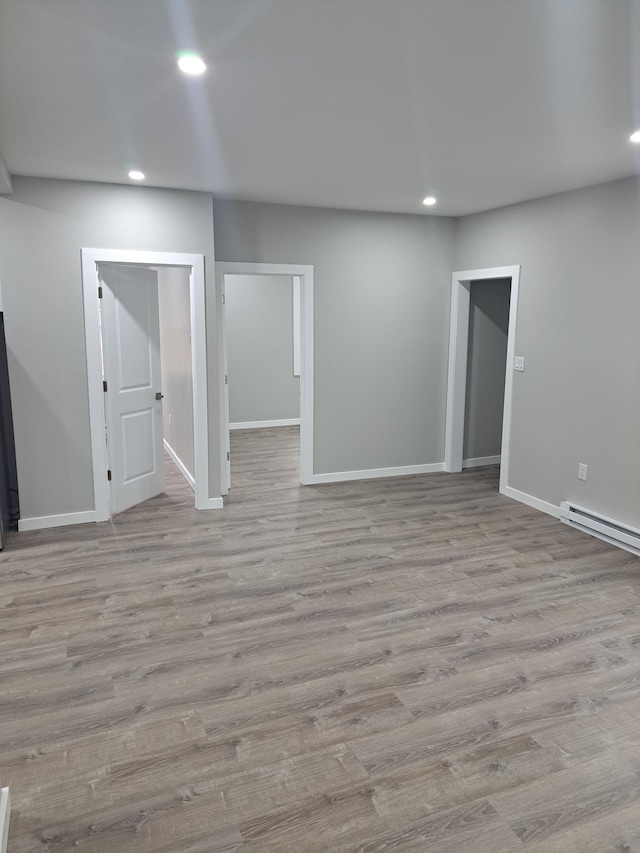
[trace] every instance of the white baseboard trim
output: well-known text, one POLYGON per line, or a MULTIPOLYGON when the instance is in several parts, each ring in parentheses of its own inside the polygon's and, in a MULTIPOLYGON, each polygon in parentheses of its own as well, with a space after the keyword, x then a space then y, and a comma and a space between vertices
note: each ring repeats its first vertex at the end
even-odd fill
POLYGON ((559 519, 561 514, 560 507, 547 502, 508 486, 501 492, 506 496, 559 519))
POLYGON ((229 430, 248 429, 252 429, 276 427, 291 426, 300 426, 300 418, 294 418, 292 419, 286 419, 242 422, 234 422, 229 424, 229 430))
MULTIPOLYGON (((19 532, 37 530, 82 523, 97 522, 103 520, 98 518, 95 510, 88 511, 39 517, 25 518, 19 519, 18 526, 19 532)), ((208 499, 204 506, 197 507, 199 509, 223 509, 223 500, 221 496, 208 499)))
POLYGON ((164 448, 167 451, 185 479, 193 491, 195 491, 195 479, 182 462, 173 449, 169 444, 166 439, 163 439, 164 448))
POLYGON ((0 790, 0 853, 7 853, 7 844, 10 815, 10 798, 9 787, 5 787, 0 790))
POLYGON ((203 506, 196 506, 197 510, 202 510, 223 509, 223 497, 214 497, 212 498, 208 498, 203 506))
POLYGON ((435 463, 420 465, 391 467, 387 468, 357 470, 353 471, 335 472, 319 474, 314 474, 309 484, 317 484, 343 482, 365 479, 384 478, 420 474, 441 472, 444 471, 444 463, 435 463))
POLYGON ((70 525, 93 522, 99 521, 96 510, 88 511, 28 518, 20 518, 18 522, 18 531, 28 531, 70 525))
POLYGON ((462 465, 463 469, 479 467, 500 464, 501 460, 501 455, 494 455, 496 456, 491 456, 463 459, 462 465))

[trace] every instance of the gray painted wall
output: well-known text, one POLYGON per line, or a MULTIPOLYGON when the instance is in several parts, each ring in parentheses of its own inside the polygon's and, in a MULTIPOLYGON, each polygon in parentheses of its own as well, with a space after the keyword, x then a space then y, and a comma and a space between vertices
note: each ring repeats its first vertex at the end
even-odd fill
POLYGON ((510 463, 510 486, 555 505, 567 499, 636 527, 640 527, 640 284, 640 180, 628 179, 465 218, 458 225, 456 270, 522 264, 515 353, 525 357, 525 372, 514 374, 513 417, 510 463), (587 482, 577 480, 578 463, 589 465, 587 482))
POLYGON ((501 455, 501 444, 508 329, 510 284, 508 280, 495 279, 472 282, 470 288, 469 330, 463 456, 465 460, 501 455))
POLYGON ((190 474, 194 477, 194 433, 190 306, 189 270, 185 268, 159 267, 158 272, 158 286, 159 308, 163 405, 163 432, 164 438, 190 474))
MULTIPOLYGON (((133 187, 23 178, 14 178, 14 196, 0 198, 0 268, 6 324, 22 517, 35 517, 93 510, 93 496, 80 251, 82 247, 135 249, 203 253, 208 271, 214 269, 212 198, 206 194, 133 187)), ((219 431, 216 413, 215 346, 208 353, 210 448, 210 495, 221 494, 217 446, 219 431)), ((212 273, 207 309, 207 325, 211 338, 215 340, 215 305, 212 273)))
POLYGON ((254 276, 226 275, 225 280, 225 297, 229 390, 229 418, 231 423, 300 418, 300 379, 293 375, 293 285, 291 276, 258 275, 254 276))
MULTIPOLYGON (((453 221, 436 217, 375 214, 224 201, 215 202, 216 246, 220 260, 311 264, 315 266, 316 472, 325 472, 442 462, 451 270, 519 264, 522 268, 516 351, 526 359, 526 372, 514 374, 510 486, 556 506, 566 498, 640 528, 640 400, 638 319, 640 315, 640 181, 629 179, 453 221), (588 482, 577 480, 578 462, 589 464, 588 482)), ((0 267, 10 363, 22 512, 25 517, 84 511, 93 507, 80 260, 80 247, 123 248, 204 253, 208 271, 213 270, 212 198, 206 194, 133 187, 15 178, 13 197, 0 198, 0 267)), ((212 280, 207 291, 211 495, 219 494, 215 309, 212 280)))
POLYGON ((223 261, 312 264, 314 268, 315 356, 315 473, 346 471, 443 462, 450 283, 453 259, 454 221, 443 218, 367 213, 216 200, 214 207, 217 259, 223 261))

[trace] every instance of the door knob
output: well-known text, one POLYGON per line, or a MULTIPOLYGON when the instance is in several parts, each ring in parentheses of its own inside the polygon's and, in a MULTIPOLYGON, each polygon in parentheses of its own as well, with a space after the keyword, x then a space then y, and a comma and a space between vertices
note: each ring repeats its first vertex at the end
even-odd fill
POLYGON ((158 401, 162 399, 164 395, 160 392, 156 392, 155 395, 155 399, 158 401))

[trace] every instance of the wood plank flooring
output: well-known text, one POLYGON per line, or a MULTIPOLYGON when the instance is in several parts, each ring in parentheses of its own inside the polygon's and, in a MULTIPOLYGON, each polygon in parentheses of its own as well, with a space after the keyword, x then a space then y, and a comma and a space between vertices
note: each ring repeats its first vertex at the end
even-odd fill
POLYGON ((232 432, 232 491, 221 512, 196 512, 191 492, 177 472, 170 472, 166 493, 105 523, 18 534, 0 557, 0 784, 11 786, 10 853, 74 851, 82 853, 294 853, 418 851, 422 853, 640 853, 640 560, 498 494, 496 468, 305 488, 297 484, 297 429, 232 432))

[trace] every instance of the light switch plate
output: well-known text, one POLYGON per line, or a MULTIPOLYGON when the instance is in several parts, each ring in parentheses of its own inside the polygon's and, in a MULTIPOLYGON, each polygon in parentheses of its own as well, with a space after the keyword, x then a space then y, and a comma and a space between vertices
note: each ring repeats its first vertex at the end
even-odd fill
POLYGON ((517 371, 523 372, 524 370, 524 357, 520 357, 516 356, 514 360, 514 369, 517 371))
POLYGON ((587 479, 588 466, 583 463, 579 463, 578 470, 578 478, 582 480, 586 481, 587 479))

